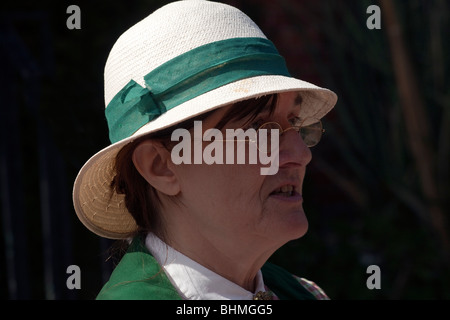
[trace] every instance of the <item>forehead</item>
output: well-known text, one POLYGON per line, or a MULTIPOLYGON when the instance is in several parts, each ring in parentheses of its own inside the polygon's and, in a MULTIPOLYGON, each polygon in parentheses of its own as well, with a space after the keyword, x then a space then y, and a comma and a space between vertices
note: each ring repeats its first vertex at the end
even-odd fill
POLYGON ((290 114, 299 114, 302 104, 303 100, 302 96, 300 92, 285 92, 277 95, 277 100, 275 105, 269 102, 266 105, 260 112, 273 114, 277 110, 287 108, 290 114))
POLYGON ((259 116, 269 116, 282 111, 285 110, 289 113, 289 116, 294 115, 296 116, 300 114, 300 109, 303 101, 301 93, 297 92, 284 92, 276 94, 269 95, 258 98, 246 100, 221 108, 216 111, 209 117, 215 120, 215 128, 222 129, 227 123, 239 122, 241 126, 247 124, 259 116), (243 125, 241 121, 246 121, 243 125))

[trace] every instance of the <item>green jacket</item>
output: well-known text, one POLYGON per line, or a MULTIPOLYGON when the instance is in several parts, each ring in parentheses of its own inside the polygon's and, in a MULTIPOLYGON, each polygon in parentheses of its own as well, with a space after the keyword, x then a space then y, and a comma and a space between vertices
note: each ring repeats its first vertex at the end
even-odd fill
MULTIPOLYGON (((145 246, 142 240, 135 238, 126 253, 121 260, 112 273, 110 279, 104 286, 96 298, 102 300, 181 300, 180 296, 161 267, 145 246)), ((290 273, 283 269, 270 263, 266 263, 261 270, 263 275, 264 282, 275 294, 279 299, 283 299, 291 300, 295 299, 308 300, 315 300, 316 298, 295 279, 290 273)))

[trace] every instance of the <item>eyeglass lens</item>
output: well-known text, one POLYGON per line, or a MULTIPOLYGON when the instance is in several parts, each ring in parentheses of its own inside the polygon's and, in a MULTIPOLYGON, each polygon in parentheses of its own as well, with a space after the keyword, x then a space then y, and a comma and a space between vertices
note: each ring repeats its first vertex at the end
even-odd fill
MULTIPOLYGON (((278 130, 280 136, 286 131, 292 129, 297 131, 300 135, 303 140, 308 147, 312 147, 318 144, 321 138, 323 131, 321 120, 315 119, 311 124, 304 126, 296 126, 283 130, 279 124, 275 122, 269 122, 262 125, 258 130, 265 129, 264 131, 263 138, 267 137, 267 150, 271 150, 271 133, 273 129, 278 130)), ((309 118, 307 122, 312 122, 309 118)))

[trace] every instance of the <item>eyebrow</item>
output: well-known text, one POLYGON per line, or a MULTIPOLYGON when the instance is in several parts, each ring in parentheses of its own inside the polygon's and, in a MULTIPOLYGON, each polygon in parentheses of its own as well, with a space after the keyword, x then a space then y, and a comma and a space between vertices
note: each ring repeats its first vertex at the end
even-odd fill
POLYGON ((303 98, 301 94, 302 93, 298 93, 294 101, 295 105, 301 106, 301 105, 303 102, 303 98))
POLYGON ((298 109, 297 115, 300 115, 303 102, 303 98, 301 93, 297 93, 297 95, 294 100, 294 108, 297 109, 298 109))
MULTIPOLYGON (((296 97, 295 97, 293 106, 299 109, 299 114, 303 103, 303 98, 301 93, 299 92, 298 92, 296 97)), ((272 112, 274 111, 269 109, 273 106, 272 105, 271 101, 268 101, 268 102, 264 108, 259 112, 261 113, 272 112)))

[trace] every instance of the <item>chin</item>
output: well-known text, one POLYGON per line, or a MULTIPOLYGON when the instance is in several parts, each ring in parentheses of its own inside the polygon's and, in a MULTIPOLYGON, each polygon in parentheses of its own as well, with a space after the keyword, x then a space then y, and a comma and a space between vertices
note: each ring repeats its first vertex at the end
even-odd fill
POLYGON ((308 221, 302 209, 301 213, 294 214, 284 221, 283 220, 283 225, 279 233, 280 237, 284 240, 285 243, 294 240, 298 239, 302 237, 307 233, 308 229, 308 221))
POLYGON ((293 240, 298 239, 302 237, 307 233, 308 229, 308 221, 306 218, 297 226, 295 226, 291 232, 292 235, 290 240, 293 240))

